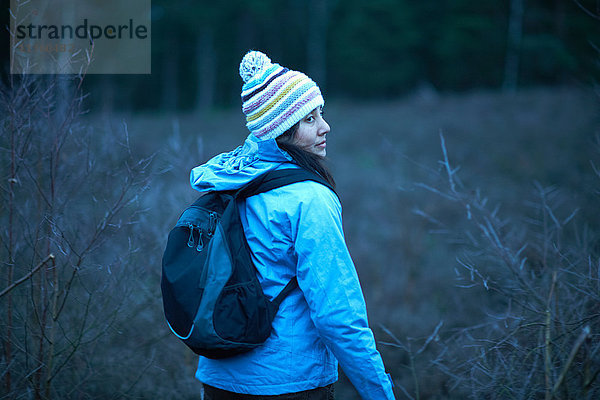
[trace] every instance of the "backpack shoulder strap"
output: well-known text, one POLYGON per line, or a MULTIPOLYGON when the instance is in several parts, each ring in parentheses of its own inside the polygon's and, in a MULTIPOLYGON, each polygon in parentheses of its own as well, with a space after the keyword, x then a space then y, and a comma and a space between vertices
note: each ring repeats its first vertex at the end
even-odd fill
POLYGON ((298 283, 297 278, 295 275, 286 285, 278 295, 272 300, 272 304, 278 309, 280 305, 284 298, 292 292, 295 288, 299 287, 298 283))
POLYGON ((337 195, 333 187, 318 175, 303 168, 287 168, 285 169, 271 170, 259 176, 243 187, 236 193, 236 197, 240 197, 244 198, 268 191, 294 183, 309 180, 315 181, 331 189, 337 195))
MULTIPOLYGON (((235 198, 245 198, 294 183, 309 180, 317 182, 329 188, 337 195, 337 193, 333 187, 321 177, 317 174, 309 171, 303 168, 284 168, 286 169, 271 170, 259 176, 243 187, 235 194, 235 198)), ((284 298, 296 288, 298 287, 297 277, 294 276, 287 284, 281 292, 272 300, 272 304, 275 308, 275 312, 279 307, 284 298)))

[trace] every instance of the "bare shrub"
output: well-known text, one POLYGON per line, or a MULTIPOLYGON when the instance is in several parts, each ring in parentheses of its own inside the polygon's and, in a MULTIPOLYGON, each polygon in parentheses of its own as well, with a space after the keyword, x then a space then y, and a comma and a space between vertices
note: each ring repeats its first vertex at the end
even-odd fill
MULTIPOLYGON (((458 288, 464 288, 463 301, 479 303, 478 323, 440 331, 443 344, 440 354, 430 362, 450 377, 454 384, 453 390, 476 399, 539 399, 591 399, 600 396, 598 377, 600 370, 600 223, 597 212, 598 191, 577 197, 555 187, 546 187, 536 183, 533 199, 525 199, 525 208, 522 213, 508 215, 478 190, 469 190, 459 179, 456 168, 450 163, 443 135, 440 135, 444 158, 440 163, 445 176, 434 184, 418 184, 438 197, 449 207, 444 215, 432 215, 422 210, 417 211, 431 223, 444 228, 439 231, 450 235, 459 255, 454 263, 458 288), (578 200, 583 206, 575 205, 578 200)), ((600 171, 592 164, 596 177, 595 188, 599 187, 600 171)))
MULTIPOLYGON (((108 350, 100 345, 107 333, 113 334, 114 325, 120 318, 123 305, 129 303, 134 279, 140 272, 132 261, 137 256, 136 232, 140 215, 139 196, 148 185, 150 158, 137 158, 131 152, 126 126, 118 132, 95 132, 80 123, 84 98, 81 91, 82 77, 12 75, 7 84, 0 88, 1 125, 0 153, 1 197, 0 232, 2 271, 0 282, 0 327, 2 342, 0 365, 3 392, 8 398, 31 397, 36 399, 81 397, 82 393, 94 393, 94 385, 102 386, 107 382, 97 382, 97 375, 103 373, 93 361, 108 350)), ((113 394, 126 389, 132 380, 110 388, 113 394)))

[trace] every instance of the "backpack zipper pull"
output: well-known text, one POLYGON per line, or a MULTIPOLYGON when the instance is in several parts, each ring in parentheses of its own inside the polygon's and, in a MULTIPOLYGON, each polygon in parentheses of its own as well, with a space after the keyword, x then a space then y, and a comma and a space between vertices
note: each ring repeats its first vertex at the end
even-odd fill
POLYGON ((190 230, 190 234, 187 245, 191 248, 194 247, 194 239, 193 235, 194 227, 192 223, 188 223, 188 226, 190 230))
POLYGON ((199 230, 199 237, 198 244, 196 248, 197 251, 200 252, 202 251, 204 246, 202 236, 203 232, 201 228, 199 230))
POLYGON ((214 212, 210 212, 209 217, 209 228, 208 233, 209 237, 212 237, 213 236, 216 229, 217 218, 217 214, 214 212))

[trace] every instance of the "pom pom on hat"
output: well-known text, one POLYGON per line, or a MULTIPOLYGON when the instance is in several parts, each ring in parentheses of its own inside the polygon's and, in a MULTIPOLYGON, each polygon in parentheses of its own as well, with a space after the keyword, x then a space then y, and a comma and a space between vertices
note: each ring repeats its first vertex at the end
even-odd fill
POLYGON ((323 105, 324 101, 319 87, 307 76, 301 72, 291 70, 271 61, 267 55, 258 51, 250 51, 243 58, 240 64, 239 73, 244 82, 241 95, 242 101, 242 109, 246 117, 246 125, 252 134, 262 140, 273 139, 282 134, 316 108, 323 105))
POLYGON ((258 51, 249 51, 243 58, 240 64, 239 69, 239 73, 245 84, 255 76, 260 74, 263 70, 267 69, 272 65, 271 61, 269 57, 263 53, 258 51))

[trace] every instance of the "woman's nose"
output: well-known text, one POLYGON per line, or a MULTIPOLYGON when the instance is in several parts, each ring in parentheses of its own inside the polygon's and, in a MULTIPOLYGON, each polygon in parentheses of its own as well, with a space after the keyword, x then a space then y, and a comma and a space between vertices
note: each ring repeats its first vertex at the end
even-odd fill
POLYGON ((328 123, 321 117, 319 132, 320 135, 322 135, 326 134, 330 132, 330 127, 328 123))

